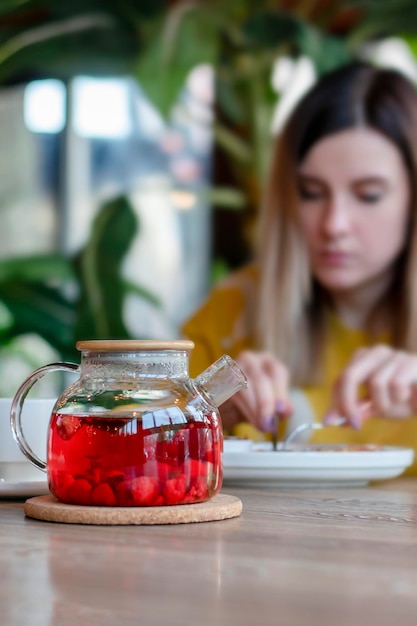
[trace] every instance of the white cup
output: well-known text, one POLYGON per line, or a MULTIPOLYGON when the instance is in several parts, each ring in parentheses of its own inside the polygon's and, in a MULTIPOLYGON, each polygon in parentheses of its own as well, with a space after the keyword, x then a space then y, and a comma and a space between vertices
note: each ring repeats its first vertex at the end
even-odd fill
MULTIPOLYGON (((37 480, 46 480, 46 473, 32 464, 20 450, 13 437, 10 422, 10 413, 12 398, 0 398, 0 481, 15 482, 37 480)), ((42 459, 46 459, 47 441, 48 428, 52 410, 57 399, 36 399, 26 398, 23 406, 22 417, 22 424, 27 442, 34 452, 42 459)))

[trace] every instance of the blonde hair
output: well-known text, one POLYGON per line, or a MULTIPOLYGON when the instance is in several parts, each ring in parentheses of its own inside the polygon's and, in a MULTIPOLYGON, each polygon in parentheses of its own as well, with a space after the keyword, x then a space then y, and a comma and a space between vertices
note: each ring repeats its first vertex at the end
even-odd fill
POLYGON ((390 293, 384 297, 392 312, 390 334, 393 345, 411 352, 417 352, 417 92, 412 84, 397 71, 377 68, 367 64, 355 63, 325 75, 297 106, 280 137, 276 141, 259 225, 258 260, 260 275, 255 334, 257 348, 272 351, 290 368, 294 382, 301 384, 316 382, 320 374, 321 359, 326 329, 325 313, 330 303, 328 293, 311 277, 305 245, 298 224, 297 209, 298 205, 297 172, 299 165, 311 147, 324 137, 336 132, 356 126, 367 126, 381 133, 397 146, 401 154, 408 173, 411 195, 409 236, 404 250, 396 265, 396 270, 390 293))

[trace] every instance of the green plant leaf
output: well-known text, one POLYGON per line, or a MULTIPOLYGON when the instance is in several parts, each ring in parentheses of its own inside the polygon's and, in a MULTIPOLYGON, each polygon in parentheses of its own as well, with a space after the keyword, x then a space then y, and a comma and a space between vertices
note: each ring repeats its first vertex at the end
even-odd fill
POLYGON ((264 10, 250 18, 242 27, 242 31, 247 40, 247 46, 255 48, 274 48, 287 42, 293 42, 298 36, 299 31, 303 24, 297 17, 287 12, 264 10))
POLYGON ((12 328, 13 324, 13 317, 10 311, 6 305, 0 300, 0 336, 12 328))
POLYGON ((130 293, 139 297, 145 300, 155 307, 158 308, 162 308, 162 304, 161 300, 150 291, 144 287, 130 281, 123 281, 125 289, 126 294, 130 293))
POLYGON ((229 128, 219 123, 215 123, 213 129, 214 135, 217 142, 221 147, 239 163, 243 165, 250 166, 253 164, 253 155, 250 143, 241 138, 236 132, 234 132, 229 128))
POLYGON ((80 74, 90 74, 102 76, 130 73, 142 47, 142 25, 161 12, 164 4, 163 0, 79 0, 27 0, 23 3, 7 3, 0 14, 0 82, 4 84, 23 82, 41 77, 53 77, 65 80, 80 74))
POLYGON ((9 280, 0 282, 0 299, 11 314, 13 322, 3 334, 2 342, 16 336, 28 333, 37 333, 47 341, 63 355, 72 354, 74 345, 74 333, 75 317, 73 304, 56 289, 48 287, 42 284, 20 280, 9 280))
POLYGON ((409 47, 411 52, 416 58, 417 60, 417 34, 416 36, 412 35, 403 35, 401 38, 404 40, 409 47))
POLYGON ((200 64, 216 62, 219 48, 219 26, 217 20, 213 18, 209 9, 203 6, 193 5, 179 5, 179 9, 170 11, 161 19, 155 23, 147 35, 148 42, 140 56, 136 69, 136 77, 147 95, 163 116, 167 117, 185 84, 186 79, 192 69, 200 64))
POLYGON ((355 50, 364 42, 382 37, 396 36, 400 33, 407 34, 417 34, 417 5, 415 0, 383 0, 383 2, 376 0, 350 0, 351 7, 359 9, 361 16, 357 25, 348 36, 349 45, 355 50))
POLYGON ((297 46, 300 53, 310 58, 320 74, 330 71, 352 60, 354 55, 353 51, 350 49, 344 39, 331 36, 309 24, 307 22, 302 24, 298 32, 296 40, 297 46))
POLYGON ((240 189, 229 187, 217 187, 208 188, 207 192, 205 195, 205 199, 209 202, 217 206, 222 206, 222 208, 226 208, 232 210, 241 210, 246 208, 248 203, 245 195, 240 189))
POLYGON ((33 78, 46 76, 60 78, 66 80, 77 74, 92 73, 99 75, 108 75, 125 72, 131 68, 132 60, 138 54, 137 46, 128 33, 124 33, 116 23, 112 23, 107 16, 99 15, 88 16, 84 15, 79 18, 43 25, 10 38, 0 45, 0 82, 18 81, 26 76, 33 78))
POLYGON ((137 231, 137 219, 132 208, 126 198, 120 197, 106 203, 95 219, 90 239, 80 254, 76 262, 81 290, 78 305, 78 320, 76 328, 77 339, 111 338, 116 339, 128 338, 129 334, 123 320, 123 303, 126 291, 125 285, 121 275, 121 264, 137 231))
POLYGON ((2 0, 0 6, 0 16, 9 14, 10 13, 14 13, 25 8, 26 6, 31 4, 31 0, 2 0))
POLYGON ((57 283, 61 284, 64 282, 74 280, 76 277, 70 260, 59 254, 52 254, 48 255, 38 255, 0 260, 0 282, 13 279, 24 280, 34 282, 57 283))

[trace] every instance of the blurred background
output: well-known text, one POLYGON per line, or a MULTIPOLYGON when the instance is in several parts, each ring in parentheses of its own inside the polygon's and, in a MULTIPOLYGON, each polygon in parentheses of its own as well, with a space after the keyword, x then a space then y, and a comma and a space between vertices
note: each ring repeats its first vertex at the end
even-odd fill
MULTIPOLYGON (((397 67, 417 83, 417 0, 209 0, 0 0, 0 396, 13 395, 22 379, 35 368, 53 360, 80 360, 74 346, 78 339, 131 338, 178 338, 181 324, 196 308, 216 281, 251 258, 253 236, 271 144, 295 103, 321 74, 354 59, 364 58, 380 65, 397 67)), ((39 395, 53 393, 54 382, 43 381, 39 395)))

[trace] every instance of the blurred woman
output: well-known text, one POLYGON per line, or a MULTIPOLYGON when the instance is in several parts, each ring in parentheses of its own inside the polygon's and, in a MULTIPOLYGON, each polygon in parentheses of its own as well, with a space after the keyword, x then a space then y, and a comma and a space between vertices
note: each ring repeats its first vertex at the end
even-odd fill
POLYGON ((379 69, 364 63, 354 63, 327 74, 302 98, 276 142, 260 220, 258 247, 253 264, 229 276, 185 325, 183 333, 197 343, 192 358, 193 370, 201 370, 226 351, 236 359, 248 376, 249 385, 220 408, 225 427, 232 430, 240 423, 251 424, 254 429, 243 429, 252 438, 275 427, 275 417, 289 416, 288 427, 311 420, 333 424, 345 420, 345 428, 330 427, 314 432, 314 441, 381 443, 417 448, 417 354, 417 91, 409 80, 395 70, 379 69))

